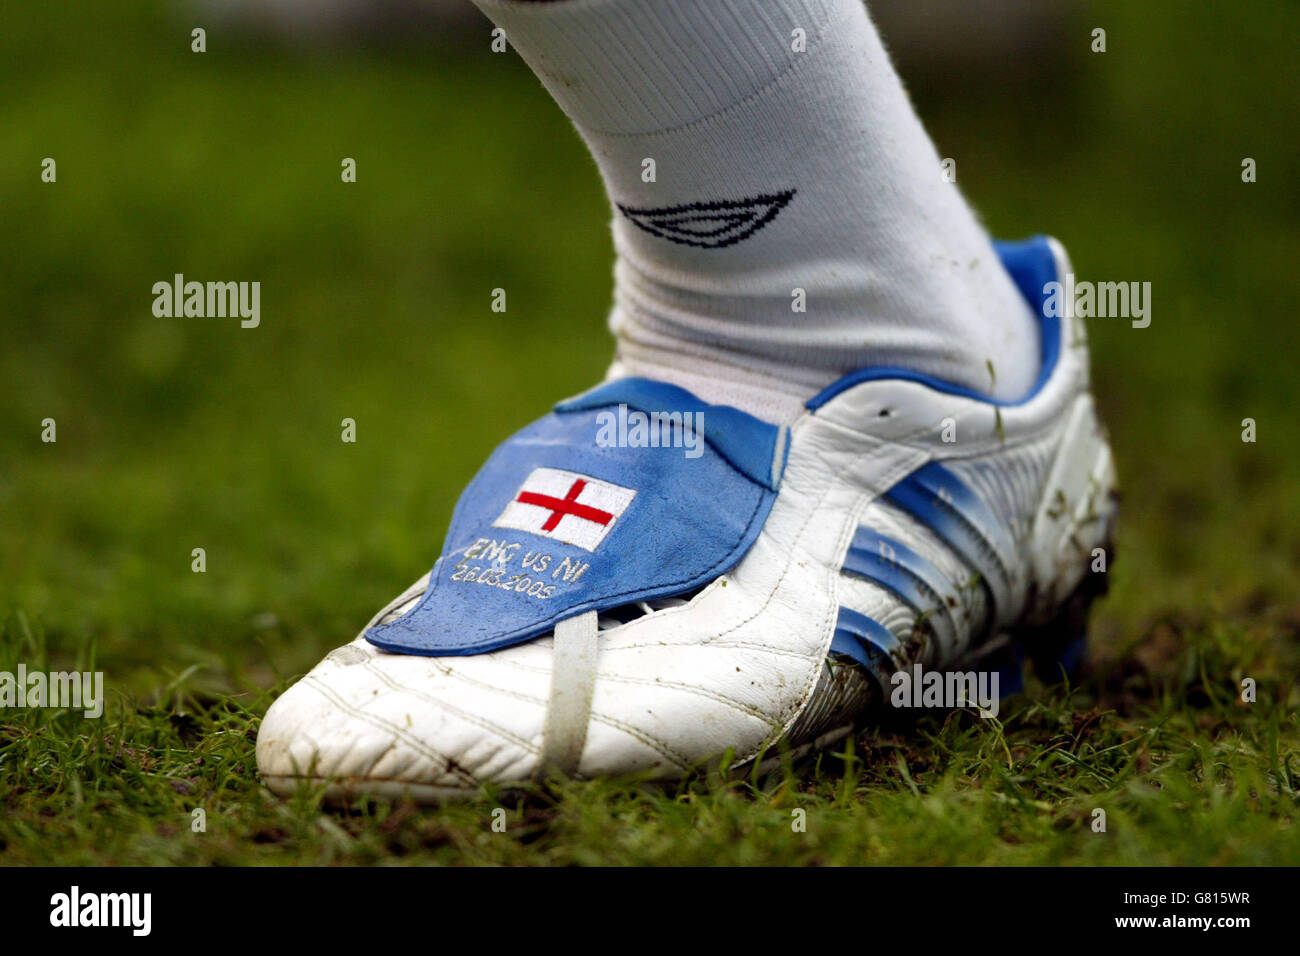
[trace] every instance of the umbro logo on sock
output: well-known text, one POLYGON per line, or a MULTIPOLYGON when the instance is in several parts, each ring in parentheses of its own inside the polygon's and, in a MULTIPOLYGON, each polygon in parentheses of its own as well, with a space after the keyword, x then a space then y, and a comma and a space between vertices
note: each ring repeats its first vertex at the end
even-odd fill
POLYGON ((794 189, 732 201, 712 201, 652 209, 635 209, 618 203, 618 209, 642 230, 675 243, 705 248, 714 248, 732 245, 745 239, 774 219, 796 193, 794 189))

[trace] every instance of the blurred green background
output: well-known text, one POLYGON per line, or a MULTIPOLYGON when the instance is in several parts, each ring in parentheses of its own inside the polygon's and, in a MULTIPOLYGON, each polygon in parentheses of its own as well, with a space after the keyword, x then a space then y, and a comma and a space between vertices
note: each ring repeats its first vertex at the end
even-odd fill
MULTIPOLYGON (((144 695, 189 667, 211 689, 272 685, 350 639, 374 610, 432 564, 458 492, 499 440, 601 375, 611 350, 603 325, 612 287, 608 211, 594 167, 565 119, 515 55, 492 55, 480 20, 305 44, 209 22, 206 54, 190 52, 190 29, 207 18, 162 3, 7 4, 0 44, 0 612, 44 632, 56 660, 93 641, 113 692, 144 695), (151 286, 179 272, 200 280, 260 280, 262 326, 244 331, 234 319, 154 318, 151 286), (340 182, 342 158, 357 159, 358 182, 340 182), (42 158, 57 160, 57 184, 40 182, 42 158), (508 290, 509 312, 490 311, 494 287, 508 290), (207 573, 191 573, 191 549, 206 548, 207 573), (357 420, 357 443, 340 442, 342 418, 357 420), (57 420, 57 444, 41 443, 43 418, 57 420)), ((978 34, 947 36, 952 56, 898 40, 902 70, 943 155, 957 157, 961 185, 998 236, 1053 232, 1071 248, 1079 278, 1152 282, 1153 323, 1142 331, 1116 319, 1092 322, 1095 385, 1114 437, 1125 497, 1112 594, 1098 612, 1102 644, 1122 654, 1170 615, 1243 619, 1300 640, 1300 480, 1296 396, 1300 181, 1295 3, 1102 1, 1070 6, 1043 41, 981 57, 978 34), (1107 29, 1108 52, 1090 53, 1092 28, 1107 29), (1242 158, 1258 161, 1258 183, 1242 183, 1242 158), (1245 417, 1257 420, 1258 443, 1240 441, 1245 417)))

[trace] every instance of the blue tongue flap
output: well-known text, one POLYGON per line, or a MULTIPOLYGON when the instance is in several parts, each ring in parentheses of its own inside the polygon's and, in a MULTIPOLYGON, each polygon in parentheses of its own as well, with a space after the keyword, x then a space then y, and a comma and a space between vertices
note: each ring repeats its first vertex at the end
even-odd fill
MULTIPOLYGON (((682 414, 684 422, 690 421, 693 434, 700 436, 733 467, 751 480, 773 491, 777 489, 785 461, 785 430, 764 422, 734 407, 706 404, 685 389, 644 378, 626 378, 596 388, 556 406, 556 411, 562 413, 599 409, 608 409, 601 422, 611 435, 627 437, 615 444, 628 444, 637 437, 634 433, 645 420, 628 415, 633 410, 648 416, 682 414)), ((645 421, 647 437, 651 437, 649 423, 645 421)))
POLYGON ((751 547, 772 506, 785 458, 785 430, 730 407, 708 405, 682 389, 643 379, 622 379, 566 402, 501 445, 466 489, 456 507, 444 547, 420 604, 399 620, 366 631, 369 642, 392 652, 438 656, 485 653, 548 633, 557 622, 580 613, 684 593, 704 585, 735 565, 751 547))

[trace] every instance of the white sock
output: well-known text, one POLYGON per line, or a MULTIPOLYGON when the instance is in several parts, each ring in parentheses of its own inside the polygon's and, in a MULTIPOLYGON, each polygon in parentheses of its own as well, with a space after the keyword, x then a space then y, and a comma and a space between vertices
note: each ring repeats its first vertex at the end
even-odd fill
POLYGON ((940 158, 918 119, 860 0, 474 0, 499 26, 573 121, 594 155, 613 205, 617 263, 612 327, 618 343, 614 374, 643 375, 685 387, 707 401, 735 405, 769 421, 790 422, 806 399, 840 376, 866 366, 896 366, 922 372, 1002 398, 1018 398, 1029 390, 1040 365, 1037 320, 1000 265, 989 239, 955 185, 943 179, 940 158))

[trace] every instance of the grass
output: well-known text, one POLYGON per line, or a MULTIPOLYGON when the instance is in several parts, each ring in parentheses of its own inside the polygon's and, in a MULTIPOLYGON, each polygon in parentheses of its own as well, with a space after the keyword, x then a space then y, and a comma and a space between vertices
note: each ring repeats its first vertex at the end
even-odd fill
MULTIPOLYGON (((283 802, 257 785, 253 748, 259 716, 272 697, 263 689, 208 697, 186 690, 183 674, 145 700, 125 701, 90 732, 79 715, 29 709, 0 727, 5 766, 5 813, 0 846, 7 863, 228 865, 284 863, 695 864, 1295 864, 1300 852, 1284 832, 1295 824, 1300 788, 1295 689, 1272 679, 1261 680, 1257 703, 1243 704, 1218 675, 1294 673, 1296 654, 1280 658, 1269 628, 1161 622, 1142 653, 1101 661, 1083 687, 1035 687, 992 721, 964 711, 873 727, 832 753, 760 775, 728 776, 721 762, 672 789, 610 780, 484 796, 478 802, 428 811, 403 801, 361 802, 344 812, 327 811, 310 788, 283 802), (1094 831, 1097 809, 1105 811, 1105 832, 1094 831)), ((47 662, 41 640, 21 622, 5 636, 9 670, 16 655, 37 669, 47 662)))
POLYGON ((305 54, 210 34, 208 54, 189 53, 188 28, 155 5, 50 4, 9 14, 1 37, 0 284, 0 670, 93 667, 106 671, 109 707, 100 721, 44 711, 0 711, 0 863, 1298 863, 1300 485, 1294 394, 1300 162, 1294 126, 1300 92, 1286 86, 1300 14, 1281 5, 1092 3, 1079 29, 1083 49, 1050 78, 920 76, 912 83, 924 116, 995 234, 1056 233, 1070 245, 1080 277, 1153 282, 1152 327, 1094 321, 1094 378, 1113 436, 1126 496, 1112 591, 1094 616, 1095 666, 1074 688, 1032 687, 990 723, 962 713, 869 729, 842 750, 756 780, 705 769, 677 790, 606 781, 428 811, 397 802, 327 813, 310 793, 281 802, 259 788, 252 754, 258 719, 272 698, 432 562, 458 492, 497 441, 603 371, 603 324, 611 287, 607 213, 593 166, 544 93, 517 62, 448 46, 305 54), (151 285, 174 275, 261 280, 263 324, 153 318, 151 285), (1093 21, 1107 27, 1111 53, 1085 52, 1093 21), (38 181, 43 156, 57 158, 58 183, 38 181), (357 158, 357 184, 338 181, 343 156, 357 158), (1259 161, 1259 183, 1240 182, 1244 156, 1259 161), (342 418, 357 420, 357 444, 338 441, 342 418), (1239 702, 1242 678, 1258 681, 1257 703, 1239 702), (495 287, 508 290, 508 313, 488 308, 495 287), (45 417, 57 420, 58 443, 39 441, 45 417), (1258 443, 1240 442, 1245 417, 1257 420, 1258 443), (206 549, 207 573, 191 573, 194 547, 206 549), (791 831, 793 809, 807 810, 806 832, 791 831), (506 833, 491 829, 493 808, 505 809, 506 833), (1107 811, 1106 833, 1091 830, 1095 808, 1107 811), (206 811, 206 833, 192 831, 194 808, 206 811))

